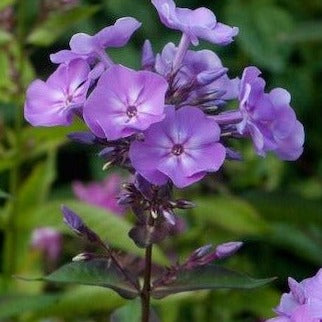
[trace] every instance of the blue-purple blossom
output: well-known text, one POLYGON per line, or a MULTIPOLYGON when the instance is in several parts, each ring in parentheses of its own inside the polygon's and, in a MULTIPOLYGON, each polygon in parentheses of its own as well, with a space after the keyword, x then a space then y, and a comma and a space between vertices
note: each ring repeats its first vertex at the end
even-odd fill
POLYGON ((101 59, 108 64, 110 64, 109 58, 105 54, 105 49, 109 48, 125 46, 128 42, 132 35, 141 25, 137 20, 131 17, 125 17, 117 20, 114 25, 106 27, 93 36, 83 33, 74 34, 70 41, 70 50, 63 50, 50 56, 51 61, 59 64, 68 62, 77 58, 88 59, 92 60, 96 58, 101 59))
POLYGON ((127 137, 139 131, 147 129, 151 124, 161 121, 164 117, 164 112, 165 94, 169 84, 160 76, 149 71, 135 71, 119 65, 114 65, 105 72, 100 78, 95 88, 88 99, 84 107, 84 117, 85 121, 94 134, 99 137, 111 140, 127 137))
POLYGON ((180 8, 176 6, 173 0, 152 0, 153 5, 156 7, 160 18, 163 24, 172 29, 179 30, 186 36, 193 45, 198 45, 200 39, 202 39, 218 45, 227 45, 233 41, 233 37, 237 35, 240 30, 236 27, 231 27, 218 22, 212 11, 203 7, 193 10, 185 8, 180 8))
POLYGON ((27 90, 24 112, 26 120, 34 126, 46 126, 67 125, 71 124, 74 113, 80 111, 85 101, 90 82, 88 76, 90 69, 89 65, 84 60, 78 59, 71 62, 67 65, 60 65, 54 73, 50 76, 46 82, 40 80, 36 80, 31 83, 27 90))
POLYGON ((160 185, 165 184, 170 178, 175 186, 182 188, 192 184, 200 180, 209 172, 214 172, 218 170, 224 162, 226 153, 223 145, 219 143, 220 135, 220 129, 216 122, 209 118, 199 109, 195 107, 183 107, 176 111, 173 106, 166 106, 166 118, 161 122, 152 125, 149 129, 144 132, 144 141, 134 141, 130 147, 129 156, 135 170, 153 184, 160 185))
POLYGON ((308 278, 299 283, 290 277, 288 283, 291 291, 282 295, 280 303, 275 310, 279 317, 267 320, 267 322, 320 322, 322 318, 322 269, 320 269, 316 275, 310 278, 308 278))
POLYGON ((264 157, 267 151, 272 151, 278 155, 282 160, 296 160, 303 153, 304 134, 304 130, 303 126, 296 118, 295 112, 290 105, 291 96, 287 91, 281 88, 275 88, 269 93, 264 93, 265 81, 259 75, 262 73, 255 67, 249 67, 245 69, 241 80, 239 97, 240 105, 240 110, 242 117, 242 121, 237 127, 240 134, 245 134, 251 136, 257 153, 264 157))

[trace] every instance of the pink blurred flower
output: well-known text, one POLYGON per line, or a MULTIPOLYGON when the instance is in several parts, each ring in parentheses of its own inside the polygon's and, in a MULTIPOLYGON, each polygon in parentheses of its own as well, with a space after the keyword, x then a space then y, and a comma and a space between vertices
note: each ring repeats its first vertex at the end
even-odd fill
POLYGON ((75 195, 78 199, 92 205, 100 207, 105 209, 117 215, 123 215, 125 211, 123 207, 118 204, 117 199, 120 192, 121 186, 121 176, 113 174, 109 176, 102 182, 92 182, 88 184, 85 184, 78 181, 73 183, 72 188, 75 195))
POLYGON ((53 262, 57 261, 61 252, 62 246, 62 237, 60 233, 56 230, 50 227, 42 227, 36 229, 32 232, 31 243, 31 247, 36 250, 40 252, 51 261, 53 262))

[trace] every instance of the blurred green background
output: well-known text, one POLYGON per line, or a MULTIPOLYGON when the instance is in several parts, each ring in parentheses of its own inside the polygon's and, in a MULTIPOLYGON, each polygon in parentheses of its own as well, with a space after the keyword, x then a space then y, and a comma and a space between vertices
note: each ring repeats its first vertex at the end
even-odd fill
MULTIPOLYGON (((289 275, 299 280, 314 274, 322 265, 322 115, 321 111, 322 93, 322 0, 219 0, 215 1, 177 0, 178 6, 194 8, 205 6, 213 10, 220 21, 240 28, 240 34, 232 45, 222 48, 202 43, 198 49, 205 48, 214 50, 230 70, 230 77, 240 76, 245 66, 256 65, 262 70, 268 89, 281 86, 291 92, 293 106, 306 131, 305 154, 296 162, 281 162, 272 154, 263 159, 255 155, 249 141, 238 144, 244 155, 244 162, 227 162, 222 172, 178 195, 188 197, 199 205, 192 211, 180 213, 187 222, 186 232, 167 241, 160 248, 160 253, 171 250, 172 256, 182 258, 196 248, 204 244, 238 240, 246 241, 244 248, 225 264, 256 277, 279 276, 278 280, 269 286, 253 291, 218 291, 172 296, 155 304, 162 321, 172 322, 181 321, 258 322, 272 315, 272 307, 277 305, 281 292, 287 289, 286 281, 289 275)), ((77 239, 69 235, 61 222, 59 206, 62 202, 77 206, 71 188, 72 181, 101 180, 111 173, 102 171, 103 161, 97 157, 97 150, 67 142, 66 135, 71 128, 32 128, 22 121, 22 109, 26 85, 36 77, 44 79, 56 68, 49 60, 49 54, 67 47, 70 37, 77 32, 94 33, 123 16, 133 16, 144 24, 126 47, 108 52, 115 61, 138 69, 140 65, 140 51, 144 40, 149 38, 156 53, 169 41, 178 43, 179 33, 168 30, 161 24, 155 11, 149 0, 85 0, 81 1, 1 0, 0 7, 0 248, 1 267, 0 272, 0 321, 7 321, 73 321, 107 321, 109 314, 125 302, 111 291, 93 287, 77 286, 59 287, 16 280, 10 275, 37 276, 43 274, 45 269, 40 254, 30 250, 31 231, 37 227, 50 225, 64 233, 64 252, 58 264, 65 263, 82 249, 77 239)), ((104 237, 116 248, 137 253, 134 244, 126 237, 132 216, 116 220, 114 215, 106 214, 104 237)), ((83 217, 91 223, 94 230, 101 226, 102 213, 93 208, 78 206, 83 217)), ((82 128, 77 122, 72 127, 74 131, 82 128)), ((155 261, 165 260, 161 254, 155 261)))

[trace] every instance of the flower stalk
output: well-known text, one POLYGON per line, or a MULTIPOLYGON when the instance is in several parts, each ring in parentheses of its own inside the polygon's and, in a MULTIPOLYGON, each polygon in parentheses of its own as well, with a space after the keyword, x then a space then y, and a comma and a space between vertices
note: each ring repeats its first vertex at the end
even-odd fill
POLYGON ((143 287, 141 293, 141 307, 142 317, 141 321, 144 322, 149 322, 150 310, 150 302, 151 280, 152 258, 152 244, 146 248, 145 257, 145 263, 144 280, 143 287))

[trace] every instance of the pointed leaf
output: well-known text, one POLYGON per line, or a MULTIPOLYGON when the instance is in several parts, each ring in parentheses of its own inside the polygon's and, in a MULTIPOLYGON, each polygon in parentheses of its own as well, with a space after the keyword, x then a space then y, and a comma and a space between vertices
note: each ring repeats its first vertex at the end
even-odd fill
POLYGON ((186 292, 198 290, 213 289, 250 289, 262 286, 274 280, 274 278, 260 279, 255 279, 248 276, 220 266, 214 265, 209 265, 190 270, 179 271, 175 279, 175 280, 167 285, 158 286, 152 289, 152 296, 155 298, 162 298, 169 295, 182 292, 186 292))
POLYGON ((205 198, 196 200, 197 206, 193 211, 198 215, 200 221, 206 221, 207 226, 211 223, 228 231, 243 235, 244 234, 256 234, 265 231, 266 227, 266 223, 258 214, 255 208, 254 208, 248 202, 233 196, 216 196, 218 197, 205 198))
POLYGON ((65 265, 60 268, 49 275, 41 278, 35 279, 33 280, 40 280, 59 283, 72 283, 105 287, 112 289, 125 298, 130 299, 134 298, 138 295, 138 291, 130 284, 125 280, 124 276, 110 260, 101 258, 82 262, 73 262, 65 265))

